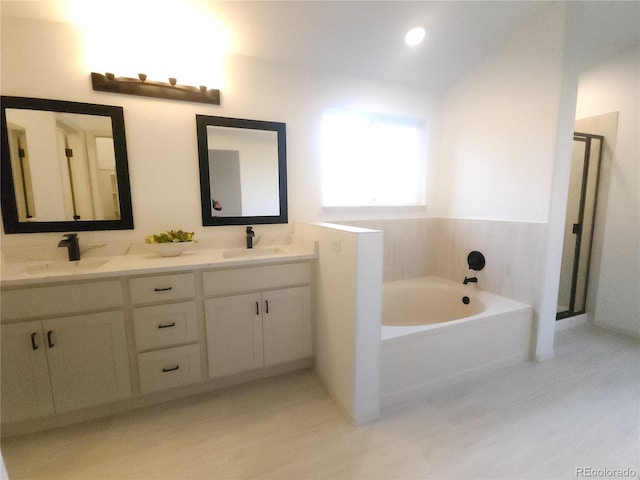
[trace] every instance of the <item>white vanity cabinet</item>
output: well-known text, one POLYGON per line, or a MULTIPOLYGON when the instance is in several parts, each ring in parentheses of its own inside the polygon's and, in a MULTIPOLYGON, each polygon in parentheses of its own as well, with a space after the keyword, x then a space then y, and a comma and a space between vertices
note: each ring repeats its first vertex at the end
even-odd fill
POLYGON ((311 307, 310 264, 306 263, 275 265, 212 271, 203 273, 204 296, 216 296, 205 300, 205 311, 209 372, 210 377, 214 378, 312 357, 311 307))
POLYGON ((312 254, 299 258, 220 260, 225 264, 215 265, 204 252, 199 263, 163 266, 163 259, 144 256, 137 260, 154 268, 121 269, 88 275, 65 274, 30 278, 3 279, 0 307, 0 409, 3 433, 17 434, 57 426, 185 396, 312 365, 312 254))
POLYGON ((196 301, 195 274, 191 272, 133 278, 129 280, 131 298, 133 305, 133 325, 137 357, 140 392, 144 394, 197 382, 202 380, 197 308, 196 301))
POLYGON ((131 396, 128 354, 120 281, 109 281, 64 285, 46 286, 3 291, 2 320, 7 323, 2 325, 2 390, 2 422, 14 422, 98 405, 131 396), (108 311, 93 312, 95 309, 112 309, 108 311))

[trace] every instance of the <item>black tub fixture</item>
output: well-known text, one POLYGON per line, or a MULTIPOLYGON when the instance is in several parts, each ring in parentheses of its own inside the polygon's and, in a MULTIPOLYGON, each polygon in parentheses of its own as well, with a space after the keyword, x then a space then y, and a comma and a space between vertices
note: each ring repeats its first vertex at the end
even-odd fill
POLYGON ((473 251, 468 254, 467 260, 468 264, 470 270, 479 271, 483 269, 485 265, 485 257, 481 252, 477 251, 473 251))

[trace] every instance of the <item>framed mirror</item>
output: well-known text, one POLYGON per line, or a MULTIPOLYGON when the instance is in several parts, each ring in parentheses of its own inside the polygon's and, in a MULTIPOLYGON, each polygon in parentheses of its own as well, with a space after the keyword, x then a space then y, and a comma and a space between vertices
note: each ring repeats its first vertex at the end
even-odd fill
POLYGON ((286 157, 286 125, 282 123, 200 115, 196 115, 201 190, 202 217, 204 226, 231 225, 288 223, 286 157))
POLYGON ((5 234, 22 233, 133 229, 133 219, 123 113, 122 107, 33 98, 1 96, 1 204, 5 234))

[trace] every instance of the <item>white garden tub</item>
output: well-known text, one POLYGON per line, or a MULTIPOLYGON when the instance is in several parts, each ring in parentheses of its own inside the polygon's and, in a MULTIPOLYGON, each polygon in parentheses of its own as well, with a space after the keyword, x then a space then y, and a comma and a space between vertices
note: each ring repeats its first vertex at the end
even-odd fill
POLYGON ((463 379, 511 364, 531 359, 533 311, 531 306, 480 290, 477 284, 465 285, 437 277, 425 277, 414 279, 383 283, 380 380, 381 390, 381 405, 386 406, 427 393, 446 382, 463 379))

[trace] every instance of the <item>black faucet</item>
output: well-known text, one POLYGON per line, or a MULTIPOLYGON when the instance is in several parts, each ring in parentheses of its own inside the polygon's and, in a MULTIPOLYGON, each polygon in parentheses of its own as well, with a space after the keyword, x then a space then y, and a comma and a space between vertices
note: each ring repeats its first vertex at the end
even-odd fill
POLYGON ((253 247, 253 240, 255 236, 255 233, 252 226, 248 226, 247 228, 246 226, 246 248, 248 249, 252 249, 253 247))
POLYGON ((465 285, 469 283, 477 283, 478 281, 477 277, 467 277, 465 276, 463 283, 465 285))
POLYGON ((64 234, 65 239, 59 242, 58 247, 67 247, 68 253, 69 261, 76 261, 80 260, 80 251, 78 238, 76 233, 64 234))

